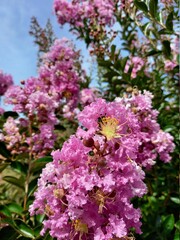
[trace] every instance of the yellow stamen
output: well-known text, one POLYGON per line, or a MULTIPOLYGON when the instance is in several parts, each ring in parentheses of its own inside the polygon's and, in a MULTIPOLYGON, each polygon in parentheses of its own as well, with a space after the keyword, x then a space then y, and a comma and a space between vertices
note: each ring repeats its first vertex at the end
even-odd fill
POLYGON ((60 199, 62 199, 63 198, 65 194, 64 189, 54 189, 53 194, 54 192, 54 196, 60 199))
POLYGON ((54 213, 48 204, 46 204, 45 209, 45 214, 49 216, 54 214, 54 213))
POLYGON ((68 91, 63 92, 62 96, 63 94, 63 98, 64 96, 66 99, 70 99, 72 95, 72 93, 71 92, 67 90, 68 91))
POLYGON ((76 232, 81 232, 79 233, 83 234, 86 233, 84 234, 88 233, 88 228, 87 224, 82 222, 81 220, 77 219, 73 221, 74 228, 76 232))
POLYGON ((117 134, 117 130, 120 128, 118 126, 119 122, 116 118, 112 117, 104 117, 101 119, 100 126, 100 133, 106 137, 108 141, 109 140, 110 140, 114 138, 120 137, 121 136, 117 134))

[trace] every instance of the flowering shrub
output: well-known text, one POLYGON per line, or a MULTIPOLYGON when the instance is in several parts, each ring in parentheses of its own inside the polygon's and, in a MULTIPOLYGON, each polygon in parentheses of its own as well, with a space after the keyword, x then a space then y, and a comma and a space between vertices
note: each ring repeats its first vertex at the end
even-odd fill
POLYGON ((96 58, 98 72, 96 77, 98 81, 96 88, 90 86, 91 80, 81 66, 80 51, 75 50, 75 46, 68 39, 56 40, 52 43, 54 37, 51 25, 43 30, 35 19, 31 32, 40 48, 37 76, 21 81, 21 86, 14 86, 10 75, 0 72, 0 95, 5 97, 5 103, 13 105, 13 112, 0 108, 0 206, 0 233, 3 239, 29 239, 110 240, 130 240, 134 239, 157 240, 177 240, 179 235, 179 224, 176 204, 179 204, 177 184, 178 166, 178 132, 176 126, 179 120, 178 111, 178 83, 179 79, 178 62, 178 44, 177 23, 178 19, 177 1, 139 0, 120 1, 116 0, 108 1, 96 0, 90 1, 68 0, 54 0, 54 11, 60 24, 70 23, 70 31, 85 42, 92 55, 96 58))

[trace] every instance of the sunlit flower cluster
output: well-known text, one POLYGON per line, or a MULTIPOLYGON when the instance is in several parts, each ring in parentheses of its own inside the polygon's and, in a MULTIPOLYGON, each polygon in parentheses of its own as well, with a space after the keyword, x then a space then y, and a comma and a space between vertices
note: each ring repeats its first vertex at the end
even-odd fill
POLYGON ((109 40, 111 43, 116 36, 116 31, 111 28, 110 32, 108 28, 113 26, 115 22, 115 14, 117 5, 119 1, 109 0, 98 0, 90 1, 82 0, 84 1, 78 0, 74 0, 70 1, 64 0, 54 0, 54 10, 57 17, 58 21, 62 26, 66 23, 69 23, 71 27, 71 31, 76 34, 81 38, 85 38, 86 44, 91 46, 90 54, 103 54, 109 50, 106 47, 106 45, 109 45, 109 40))
POLYGON ((84 1, 77 0, 73 0, 70 2, 66 0, 55 0, 54 3, 54 9, 58 18, 59 23, 62 24, 67 23, 67 22, 75 26, 79 27, 84 27, 84 23, 82 22, 88 18, 90 18, 93 23, 97 23, 101 21, 103 24, 107 24, 111 25, 113 21, 113 16, 115 4, 115 1, 111 0, 98 0, 90 1, 82 0, 84 1))
POLYGON ((167 157, 174 147, 171 136, 160 130, 159 125, 156 120, 157 115, 157 111, 153 110, 151 104, 151 99, 152 95, 148 92, 134 95, 108 103, 104 100, 100 98, 84 108, 84 110, 78 114, 78 118, 80 125, 75 135, 71 136, 69 140, 65 142, 61 151, 57 150, 52 153, 53 158, 53 162, 49 163, 43 171, 38 182, 38 189, 35 195, 35 201, 30 207, 30 211, 31 215, 38 214, 45 214, 46 218, 43 222, 44 227, 41 233, 43 235, 48 229, 51 236, 59 240, 64 239, 94 239, 98 240, 119 239, 127 237, 130 233, 130 229, 134 228, 137 233, 141 233, 140 227, 141 223, 140 219, 141 215, 140 210, 135 208, 130 201, 134 197, 142 197, 147 191, 146 186, 143 180, 145 176, 142 166, 148 167, 152 165, 157 155, 154 151, 159 153, 160 157, 165 161, 169 161, 167 157))

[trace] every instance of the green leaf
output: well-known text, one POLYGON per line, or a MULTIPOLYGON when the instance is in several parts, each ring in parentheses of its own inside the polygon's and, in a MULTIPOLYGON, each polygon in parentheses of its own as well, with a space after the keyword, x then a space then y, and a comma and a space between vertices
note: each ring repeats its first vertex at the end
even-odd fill
POLYGON ((143 26, 142 24, 142 28, 141 26, 143 32, 144 32, 145 35, 147 35, 147 33, 148 29, 151 24, 149 22, 145 23, 143 26))
POLYGON ((154 50, 149 51, 146 55, 147 56, 151 56, 162 53, 162 51, 153 49, 154 50))
POLYGON ((179 220, 175 223, 175 227, 180 231, 180 220, 179 220))
POLYGON ((9 163, 1 163, 0 168, 0 174, 8 165, 9 167, 9 163))
POLYGON ((49 234, 48 232, 44 237, 44 240, 53 240, 53 239, 49 234))
POLYGON ((163 45, 163 49, 164 55, 168 58, 170 58, 171 52, 170 42, 168 40, 164 40, 162 43, 163 45))
POLYGON ((180 204, 180 199, 178 198, 173 197, 169 198, 172 199, 170 200, 177 204, 180 204))
POLYGON ((164 20, 163 15, 163 11, 160 9, 159 9, 157 14, 157 18, 160 23, 163 24, 163 18, 164 20))
POLYGON ((6 226, 8 227, 3 227, 0 231, 1 240, 13 240, 17 239, 17 238, 19 234, 10 226, 6 226))
POLYGON ((163 232, 166 234, 168 234, 173 230, 174 226, 174 218, 173 214, 167 216, 163 219, 162 224, 163 228, 163 232))
POLYGON ((18 116, 17 112, 11 111, 8 111, 4 112, 3 116, 5 116, 3 117, 7 119, 9 117, 17 118, 19 115, 18 116))
POLYGON ((148 12, 148 8, 146 4, 144 2, 136 0, 134 0, 134 2, 138 9, 139 9, 146 13, 148 12))
POLYGON ((29 226, 19 219, 20 220, 15 220, 16 228, 21 235, 27 238, 35 239, 35 236, 34 231, 29 227, 31 226, 29 226))
POLYGON ((33 161, 31 172, 35 173, 36 172, 40 170, 48 163, 52 161, 52 157, 51 156, 47 156, 42 158, 41 158, 33 161))
POLYGON ((10 212, 19 214, 20 216, 22 214, 23 210, 23 208, 19 205, 16 203, 11 203, 7 205, 7 207, 10 211, 10 212))
POLYGON ((40 158, 34 161, 37 163, 47 163, 52 161, 52 157, 51 156, 47 156, 45 157, 40 158))
POLYGON ((111 61, 107 60, 98 60, 99 67, 100 66, 109 68, 112 64, 111 61))
POLYGON ((116 47, 117 46, 113 45, 111 47, 111 60, 115 59, 114 58, 116 47))
POLYGON ((38 238, 39 240, 41 229, 42 231, 42 225, 38 226, 36 226, 33 230, 37 240, 38 238))
POLYGON ((11 213, 7 206, 3 205, 0 205, 0 215, 3 219, 3 215, 5 217, 11 217, 11 213))
POLYGON ((5 143, 0 141, 0 154, 6 158, 10 157, 11 154, 10 153, 7 149, 5 143))
POLYGON ((149 10, 152 17, 156 18, 158 6, 158 0, 150 0, 149 5, 149 10))
POLYGON ((159 31, 157 32, 161 35, 162 34, 172 34, 172 31, 168 30, 164 28, 159 31))
POLYGON ((13 227, 13 229, 15 224, 11 217, 6 217, 8 218, 1 218, 1 220, 2 222, 7 224, 13 227))
POLYGON ((34 179, 30 182, 28 192, 28 197, 32 195, 36 189, 37 187, 37 179, 38 178, 34 179))
POLYGON ((67 129, 61 124, 58 124, 56 125, 55 126, 55 130, 59 130, 64 131, 67 129))
POLYGON ((14 161, 11 163, 11 167, 16 171, 19 173, 22 173, 27 174, 27 171, 28 167, 26 166, 24 166, 26 165, 18 161, 14 161))
POLYGON ((166 23, 166 28, 171 31, 173 31, 173 12, 170 12, 170 13, 167 18, 166 23))
POLYGON ((124 69, 126 65, 128 58, 129 57, 126 57, 122 59, 121 62, 121 66, 123 73, 124 71, 124 69))
POLYGON ((120 81, 118 77, 119 76, 114 76, 112 79, 112 83, 114 84, 120 81))
POLYGON ((165 127, 164 130, 166 132, 172 132, 175 128, 175 126, 173 125, 169 125, 165 127))
POLYGON ((45 217, 45 214, 39 214, 37 215, 36 216, 36 220, 40 223, 42 223, 45 217))
POLYGON ((24 189, 24 182, 20 179, 15 178, 15 177, 10 176, 6 176, 2 178, 3 180, 16 186, 20 188, 24 189))
POLYGON ((180 231, 178 230, 175 231, 174 239, 172 240, 179 240, 180 238, 180 231))

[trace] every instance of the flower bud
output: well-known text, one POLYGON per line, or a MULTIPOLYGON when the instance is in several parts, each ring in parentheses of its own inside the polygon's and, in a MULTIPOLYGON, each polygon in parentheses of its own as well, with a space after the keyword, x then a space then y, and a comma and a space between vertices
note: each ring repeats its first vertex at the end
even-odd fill
POLYGON ((83 142, 84 146, 89 147, 90 147, 94 146, 94 142, 93 138, 88 138, 90 139, 83 139, 83 142))

